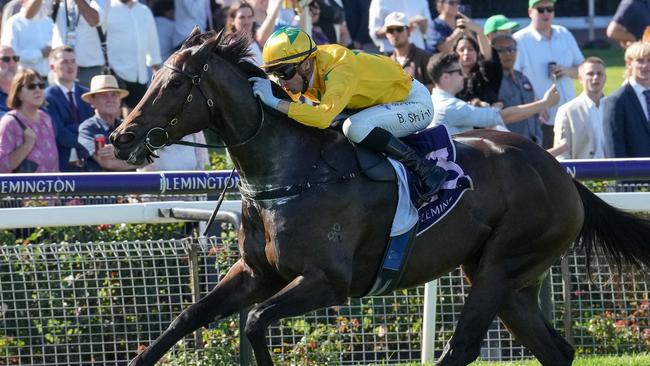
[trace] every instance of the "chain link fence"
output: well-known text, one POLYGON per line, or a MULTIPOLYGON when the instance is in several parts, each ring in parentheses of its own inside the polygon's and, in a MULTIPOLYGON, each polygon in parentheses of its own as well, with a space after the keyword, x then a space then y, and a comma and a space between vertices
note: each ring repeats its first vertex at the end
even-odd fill
MULTIPOLYGON (((0 246, 0 365, 124 365, 162 332, 177 315, 197 297, 209 291, 238 256, 234 239, 225 235, 223 239, 187 239, 139 241, 10 245, 0 246)), ((423 301, 423 286, 385 296, 350 300, 345 304, 283 321, 269 330, 270 349, 280 365, 364 364, 412 362, 420 360, 423 301)), ((626 268, 621 275, 611 275, 602 262, 594 263, 591 283, 585 271, 584 255, 567 255, 565 263, 553 267, 550 275, 553 304, 553 321, 560 332, 570 337, 581 353, 617 353, 650 351, 649 305, 647 279, 626 268)), ((163 361, 163 365, 194 365, 203 360, 209 364, 230 365, 239 363, 239 329, 237 317, 231 317, 179 342, 163 361)), ((436 350, 441 350, 452 332, 469 289, 459 269, 439 279, 436 330, 436 350)), ((515 342, 496 319, 485 338, 481 358, 492 360, 507 360, 531 356, 515 342)))

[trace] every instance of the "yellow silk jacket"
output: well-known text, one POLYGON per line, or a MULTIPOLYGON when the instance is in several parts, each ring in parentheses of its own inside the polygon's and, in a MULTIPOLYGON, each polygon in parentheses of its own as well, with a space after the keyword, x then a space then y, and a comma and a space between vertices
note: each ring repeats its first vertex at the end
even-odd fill
POLYGON ((334 118, 346 108, 359 109, 380 104, 402 101, 407 97, 411 87, 412 79, 402 68, 398 63, 388 57, 349 50, 342 46, 333 44, 318 46, 316 57, 313 85, 303 94, 309 99, 319 104, 313 106, 308 104, 297 102, 292 102, 289 107, 288 116, 303 124, 323 129, 329 127, 334 118))

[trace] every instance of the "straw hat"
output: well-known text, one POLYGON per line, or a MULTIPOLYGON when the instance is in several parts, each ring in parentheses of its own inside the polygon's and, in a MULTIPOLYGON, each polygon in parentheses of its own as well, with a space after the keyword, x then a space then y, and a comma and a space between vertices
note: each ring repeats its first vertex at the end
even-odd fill
POLYGON ((90 97, 95 94, 105 92, 114 91, 118 91, 121 99, 129 95, 129 91, 119 88, 117 80, 113 75, 96 75, 91 79, 90 90, 89 92, 82 94, 81 99, 90 104, 90 97))

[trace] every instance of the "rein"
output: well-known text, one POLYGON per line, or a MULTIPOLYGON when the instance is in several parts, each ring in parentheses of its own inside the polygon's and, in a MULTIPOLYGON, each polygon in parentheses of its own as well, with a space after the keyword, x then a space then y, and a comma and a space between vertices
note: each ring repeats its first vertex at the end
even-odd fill
MULTIPOLYGON (((156 150, 173 144, 205 148, 232 148, 244 145, 248 143, 258 136, 265 122, 265 114, 261 100, 257 98, 261 114, 260 121, 252 135, 241 141, 231 145, 223 144, 206 144, 177 140, 169 140, 169 129, 177 125, 180 121, 179 117, 187 107, 194 99, 194 88, 198 89, 209 110, 209 116, 212 121, 214 101, 204 89, 202 84, 203 74, 209 70, 209 65, 206 61, 198 74, 192 74, 174 65, 165 62, 163 66, 190 79, 192 86, 178 112, 164 127, 155 127, 148 130, 145 138, 144 145, 153 156, 156 150)), ((307 176, 304 182, 281 187, 256 189, 251 187, 245 187, 240 184, 239 189, 242 196, 254 200, 269 200, 298 195, 313 188, 331 184, 344 182, 353 179, 362 174, 364 170, 360 170, 341 175, 332 180, 317 182, 310 182, 311 174, 307 176)), ((225 188, 219 199, 219 203, 212 215, 206 228, 206 234, 210 227, 225 193, 225 188)), ((319 159, 332 168, 323 155, 322 149, 319 159)), ((318 160, 312 167, 314 172, 319 166, 318 160)), ((233 171, 227 181, 232 177, 233 171)))
MULTIPOLYGON (((261 117, 260 122, 251 136, 237 143, 230 145, 222 144, 206 144, 177 140, 170 140, 168 130, 169 126, 173 127, 179 123, 179 117, 189 103, 193 101, 193 91, 196 86, 205 100, 209 111, 210 120, 212 120, 212 109, 214 106, 214 101, 208 95, 203 88, 201 84, 202 77, 204 72, 208 71, 209 67, 208 63, 205 62, 199 73, 193 75, 171 64, 165 63, 164 66, 175 72, 182 74, 191 80, 192 86, 181 107, 179 112, 163 127, 154 127, 148 131, 145 138, 144 145, 149 151, 154 156, 157 149, 174 144, 181 145, 204 148, 232 148, 246 144, 254 139, 262 129, 265 121, 265 115, 261 100, 257 98, 261 113, 261 117)), ((225 196, 226 191, 236 169, 233 168, 219 197, 218 202, 209 219, 203 233, 204 237, 208 235, 225 196)))
POLYGON ((223 144, 207 144, 178 140, 170 140, 169 135, 168 128, 176 125, 180 122, 179 117, 183 112, 188 104, 194 100, 193 93, 194 88, 196 87, 205 100, 210 113, 210 119, 212 119, 212 109, 214 106, 214 100, 208 96, 201 84, 202 77, 204 72, 208 71, 209 67, 208 63, 205 63, 198 74, 193 75, 171 64, 165 63, 164 66, 175 72, 182 74, 191 80, 192 86, 185 99, 185 102, 181 105, 180 110, 164 127, 155 127, 150 129, 145 136, 144 146, 148 149, 150 153, 155 155, 155 150, 173 144, 204 148, 231 148, 243 145, 251 141, 258 135, 262 128, 265 121, 265 115, 261 100, 257 99, 261 114, 261 118, 260 122, 251 136, 241 141, 231 145, 223 144))

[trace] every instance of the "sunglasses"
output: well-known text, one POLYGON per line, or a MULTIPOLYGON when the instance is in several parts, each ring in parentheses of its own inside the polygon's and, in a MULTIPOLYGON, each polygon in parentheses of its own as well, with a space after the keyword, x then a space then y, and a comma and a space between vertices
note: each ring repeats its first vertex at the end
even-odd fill
POLYGON ((452 75, 455 73, 457 73, 462 76, 462 69, 460 68, 456 68, 458 69, 447 70, 442 72, 445 73, 452 75))
POLYGON ((37 83, 30 83, 25 85, 26 88, 31 91, 32 90, 36 90, 34 89, 38 88, 42 90, 45 89, 46 84, 44 83, 46 82, 41 82, 37 83))
POLYGON ((0 61, 7 63, 11 61, 12 60, 16 62, 18 62, 20 59, 20 57, 15 55, 13 56, 4 56, 0 57, 0 61))
POLYGON ((536 8, 539 13, 541 14, 546 12, 547 13, 554 13, 554 9, 555 10, 553 6, 549 6, 547 7, 538 7, 536 8))
POLYGON ((401 26, 397 27, 391 27, 386 29, 386 32, 391 34, 396 33, 402 33, 405 29, 405 27, 404 26, 401 26))
POLYGON ((495 48, 495 50, 499 53, 515 53, 517 52, 517 48, 514 46, 508 46, 510 47, 495 48))
POLYGON ((298 66, 302 63, 295 63, 293 64, 288 64, 280 66, 270 73, 279 79, 286 80, 292 79, 296 74, 298 69, 298 66))
POLYGON ((460 5, 460 1, 451 0, 449 1, 444 1, 444 3, 449 5, 451 6, 455 6, 460 5))

